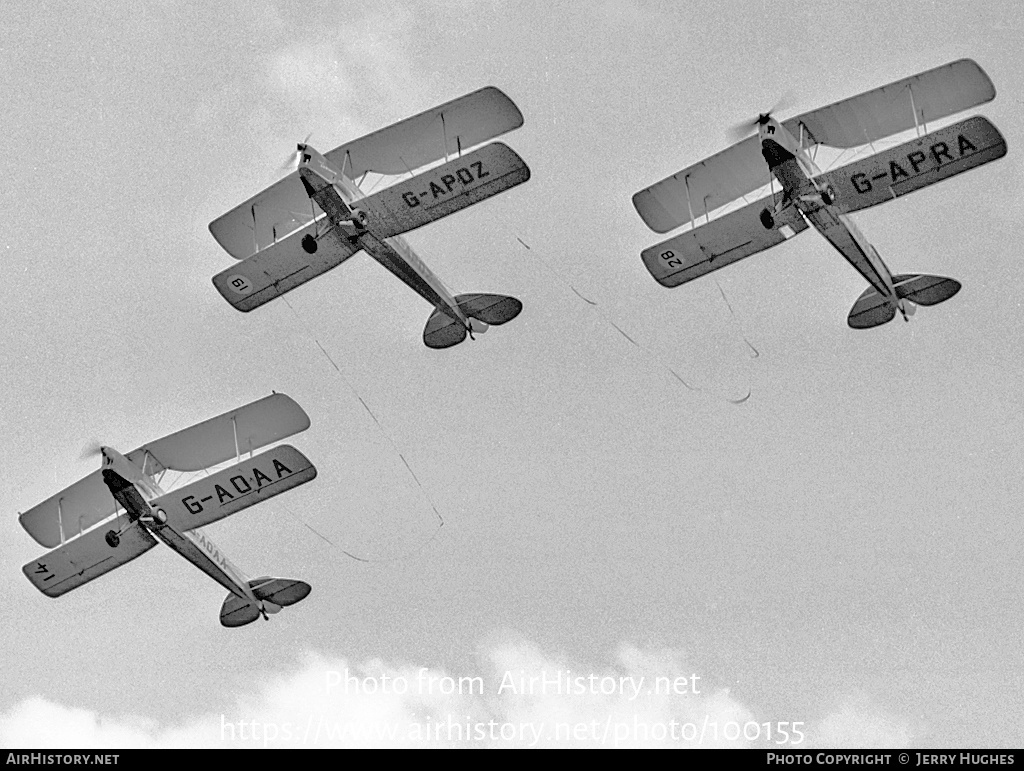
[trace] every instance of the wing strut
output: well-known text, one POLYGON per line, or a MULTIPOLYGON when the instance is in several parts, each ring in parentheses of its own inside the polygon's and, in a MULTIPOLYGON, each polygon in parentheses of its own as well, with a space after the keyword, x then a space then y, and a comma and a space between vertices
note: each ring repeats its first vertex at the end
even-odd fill
POLYGON ((684 178, 684 186, 686 191, 687 197, 688 208, 690 216, 691 222, 691 230, 695 229, 695 224, 694 217, 692 209, 692 203, 690 197, 690 193, 688 181, 689 179, 689 173, 684 178))
POLYGON ((232 423, 236 456, 236 462, 240 464, 240 453, 238 440, 237 425, 237 416, 233 415, 232 418, 232 423))
POLYGON ((444 112, 442 111, 440 115, 442 126, 443 146, 445 161, 447 163, 449 159, 447 148, 446 124, 445 121, 444 112))
POLYGON ((60 536, 60 544, 63 545, 65 541, 63 526, 63 517, 62 506, 63 496, 57 500, 58 518, 58 528, 60 536))
MULTIPOLYGON (((921 135, 917 112, 915 103, 912 84, 908 82, 907 87, 910 93, 910 97, 914 121, 915 127, 915 134, 919 139, 921 135)), ((927 129, 925 125, 925 131, 927 134, 927 129)))

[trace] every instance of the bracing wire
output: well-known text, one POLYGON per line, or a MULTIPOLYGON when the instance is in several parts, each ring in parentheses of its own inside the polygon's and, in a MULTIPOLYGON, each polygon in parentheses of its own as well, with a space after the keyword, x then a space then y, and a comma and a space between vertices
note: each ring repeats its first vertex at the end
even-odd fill
POLYGON ((329 544, 351 558, 363 562, 395 562, 400 561, 423 550, 438 537, 445 523, 444 519, 426 488, 421 483, 408 461, 388 432, 370 407, 358 392, 327 350, 313 334, 286 296, 280 297, 295 317, 300 326, 313 341, 353 395, 359 402, 388 442, 394 452, 402 461, 408 472, 436 517, 438 524, 432 536, 415 549, 398 557, 389 559, 372 559, 360 557, 336 545, 288 509, 284 507, 294 518, 329 544))
MULTIPOLYGON (((600 317, 630 343, 653 360, 653 355, 602 311, 597 302, 586 297, 556 271, 519 236, 515 236, 516 240, 539 261, 542 266, 561 284, 571 291, 584 302, 593 307, 600 317)), ((720 285, 720 292, 744 341, 753 352, 752 358, 758 358, 760 353, 739 329, 737 320, 733 309, 720 285)), ((673 369, 658 360, 656 363, 665 369, 677 380, 690 391, 700 393, 705 392, 701 388, 690 384, 673 369)), ((749 386, 746 395, 739 399, 722 398, 731 404, 738 405, 745 403, 752 395, 749 386)))

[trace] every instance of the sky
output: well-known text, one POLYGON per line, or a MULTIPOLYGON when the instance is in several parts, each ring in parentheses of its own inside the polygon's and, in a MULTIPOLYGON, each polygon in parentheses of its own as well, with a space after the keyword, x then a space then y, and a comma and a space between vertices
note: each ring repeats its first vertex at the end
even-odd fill
POLYGON ((0 98, 7 149, 0 161, 0 327, 0 562, 7 591, 0 690, 0 746, 33 748, 426 746, 1019 747, 1024 741, 1024 653, 1021 648, 1022 320, 1019 224, 1023 219, 1021 5, 934 1, 829 3, 491 2, 60 2, 12 0, 0 31, 0 98), (729 128, 786 98, 782 119, 962 57, 974 58, 995 82, 997 98, 977 110, 1001 129, 1010 150, 1004 159, 853 217, 893 271, 951 275, 965 286, 953 300, 870 331, 850 330, 845 316, 867 284, 815 231, 671 291, 652 281, 638 254, 663 238, 648 230, 631 205, 632 193, 727 146, 729 128), (524 127, 501 138, 530 164, 529 182, 406 236, 423 259, 455 291, 513 294, 525 304, 519 319, 447 351, 427 350, 420 337, 431 307, 364 254, 249 315, 232 310, 209 280, 233 261, 210 236, 207 223, 276 180, 280 164, 304 137, 322 151, 489 84, 502 89, 523 111, 524 127), (224 590, 164 547, 56 600, 40 595, 20 570, 43 553, 15 516, 96 468, 81 450, 96 440, 125 451, 271 393, 286 392, 310 414, 311 429, 290 439, 319 469, 315 481, 205 530, 244 572, 307 580, 312 595, 267 622, 226 630, 217 621, 224 590))

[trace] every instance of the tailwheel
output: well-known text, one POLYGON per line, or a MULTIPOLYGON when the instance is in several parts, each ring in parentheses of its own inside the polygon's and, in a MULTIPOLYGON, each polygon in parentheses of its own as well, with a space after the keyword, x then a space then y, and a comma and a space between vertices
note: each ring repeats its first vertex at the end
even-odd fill
POLYGON ((314 254, 318 248, 317 239, 310 234, 306 234, 302 239, 301 244, 303 249, 310 254, 314 254))
POLYGON ((760 220, 765 229, 770 230, 774 228, 775 220, 770 208, 764 208, 760 214, 760 220))
POLYGON ((119 535, 116 530, 109 530, 105 535, 105 539, 108 545, 112 548, 117 548, 119 544, 120 540, 119 535))
POLYGON ((914 303, 904 298, 899 301, 897 306, 899 311, 902 315, 905 322, 909 322, 911 316, 915 314, 917 307, 914 303))

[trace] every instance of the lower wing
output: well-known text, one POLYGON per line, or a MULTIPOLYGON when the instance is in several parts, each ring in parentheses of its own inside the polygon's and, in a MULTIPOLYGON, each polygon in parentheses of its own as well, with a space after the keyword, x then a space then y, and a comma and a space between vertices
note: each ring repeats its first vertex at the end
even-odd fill
POLYGON ((348 241, 340 231, 333 231, 318 240, 315 252, 309 253, 302 245, 304 237, 314 236, 321 221, 310 224, 262 250, 244 259, 213 277, 213 283, 222 296, 237 310, 248 312, 336 267, 356 253, 361 247, 348 241))
POLYGON ((766 228, 759 217, 771 198, 754 203, 646 249, 641 254, 642 260, 653 277, 664 287, 674 287, 779 244, 809 227, 794 205, 787 206, 774 220, 772 228, 766 228))
POLYGON ((257 504, 314 479, 317 474, 316 468, 302 453, 290 445, 282 444, 260 454, 242 461, 228 468, 172 491, 150 502, 153 508, 162 511, 168 523, 181 533, 204 526, 257 504))
POLYGON ((128 521, 125 517, 122 521, 112 521, 111 528, 103 527, 95 528, 53 550, 25 565, 22 569, 27 578, 43 593, 52 597, 60 596, 135 559, 157 544, 156 540, 138 523, 131 524, 112 541, 118 545, 114 546, 107 539, 108 531, 128 521))
POLYGON ((380 239, 405 233, 494 196, 530 179, 530 169, 520 156, 503 143, 495 142, 396 184, 370 196, 353 202, 352 206, 367 212, 369 229, 380 239))
POLYGON ((821 177, 836 191, 836 205, 844 213, 859 211, 944 180, 1002 157, 1008 152, 1006 142, 996 127, 983 116, 975 116, 864 159, 828 172, 821 177))

